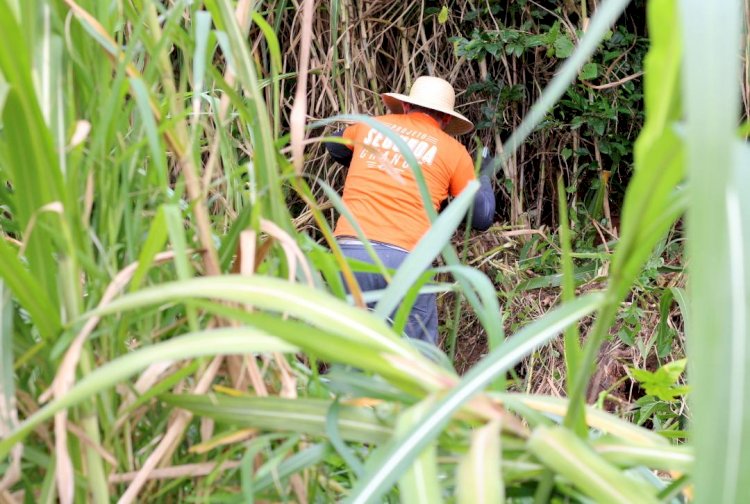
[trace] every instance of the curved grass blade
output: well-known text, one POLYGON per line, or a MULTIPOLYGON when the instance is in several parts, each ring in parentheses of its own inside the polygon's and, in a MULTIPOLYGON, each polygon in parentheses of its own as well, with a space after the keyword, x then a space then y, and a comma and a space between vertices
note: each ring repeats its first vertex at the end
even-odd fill
POLYGON ((298 452, 286 459, 271 470, 261 473, 259 470, 255 480, 252 482, 252 487, 255 492, 262 492, 279 481, 283 481, 286 478, 305 469, 318 464, 323 461, 330 451, 327 443, 321 443, 308 447, 303 450, 298 452))
POLYGON ((157 362, 223 354, 238 354, 258 352, 296 352, 297 348, 283 341, 254 329, 246 328, 226 328, 199 332, 178 337, 137 350, 116 359, 94 370, 79 381, 66 395, 47 404, 25 420, 7 437, 0 441, 0 458, 4 457, 16 442, 21 440, 37 426, 50 418, 57 412, 75 405, 108 388, 130 377, 151 364, 157 362))
POLYGON ((598 502, 625 504, 639 503, 652 504, 659 502, 656 497, 656 489, 642 481, 627 477, 625 474, 607 462, 572 432, 562 427, 542 427, 536 429, 529 440, 528 445, 531 452, 553 471, 571 481, 578 489, 598 502))
MULTIPOLYGON (((612 435, 639 446, 668 446, 668 441, 663 437, 650 430, 633 424, 592 406, 586 406, 585 411, 586 424, 590 427, 612 435)), ((569 408, 569 399, 548 396, 511 393, 490 393, 491 397, 495 398, 502 403, 508 400, 519 401, 524 405, 536 411, 555 417, 559 420, 564 418, 569 408)))
POLYGON ((372 456, 366 477, 358 481, 347 502, 361 504, 377 500, 387 491, 402 472, 407 468, 426 445, 438 436, 456 411, 478 392, 486 387, 492 380, 506 372, 535 349, 557 335, 568 326, 599 307, 603 299, 601 294, 593 293, 579 298, 554 310, 544 317, 530 324, 493 351, 468 372, 459 384, 455 387, 434 407, 425 416, 422 422, 413 428, 406 435, 396 437, 372 456))
POLYGON ((606 460, 621 467, 630 467, 643 466, 653 469, 664 471, 677 471, 690 474, 693 470, 695 460, 692 448, 684 446, 655 446, 651 447, 635 446, 629 444, 613 443, 604 440, 594 444, 594 450, 606 460))
MULTIPOLYGON (((398 484, 402 502, 421 504, 439 504, 443 502, 440 481, 438 477, 437 442, 434 441, 428 445, 416 459, 412 465, 400 479, 398 484)), ((399 416, 396 426, 397 435, 402 434, 419 422, 426 411, 434 402, 434 398, 430 398, 409 409, 399 416)))
POLYGON ((212 278, 205 277, 163 284, 126 295, 104 307, 92 311, 83 316, 106 315, 148 306, 190 299, 212 299, 237 302, 280 313, 285 313, 353 341, 364 343, 375 349, 391 352, 408 359, 420 358, 418 353, 405 342, 397 338, 386 324, 365 311, 355 308, 321 291, 276 278, 259 276, 248 277, 236 275, 226 275, 212 278))
MULTIPOLYGON (((188 410, 197 415, 211 418, 217 421, 243 427, 252 427, 277 431, 294 432, 325 437, 328 415, 332 401, 324 399, 300 398, 294 400, 275 397, 236 397, 209 395, 168 394, 161 397, 165 402, 188 410)), ((337 417, 337 426, 342 439, 349 441, 378 444, 386 441, 392 435, 393 427, 389 425, 371 408, 341 405, 337 417)))
POLYGON ((341 406, 338 395, 331 404, 326 417, 326 434, 333 447, 346 463, 353 472, 359 477, 363 476, 364 470, 363 465, 350 448, 344 442, 338 430, 338 420, 341 406))
POLYGON ((494 421, 472 432, 469 452, 460 461, 457 470, 458 504, 493 504, 505 501, 504 490, 502 483, 501 453, 500 438, 500 422, 494 421))

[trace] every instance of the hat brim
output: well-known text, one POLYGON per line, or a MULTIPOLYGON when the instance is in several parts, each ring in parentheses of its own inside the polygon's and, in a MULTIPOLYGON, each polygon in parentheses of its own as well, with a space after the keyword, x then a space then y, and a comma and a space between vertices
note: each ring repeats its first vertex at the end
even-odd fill
POLYGON ((452 117, 444 129, 446 133, 457 136, 471 132, 474 128, 473 123, 464 116, 450 109, 436 107, 409 96, 397 93, 384 93, 381 97, 387 108, 394 113, 403 113, 403 102, 424 107, 444 113, 452 117))

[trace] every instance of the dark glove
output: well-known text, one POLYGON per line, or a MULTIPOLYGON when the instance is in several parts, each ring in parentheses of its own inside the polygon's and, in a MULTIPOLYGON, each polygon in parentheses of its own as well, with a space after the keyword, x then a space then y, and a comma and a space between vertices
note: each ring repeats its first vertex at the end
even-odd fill
POLYGON ((485 231, 493 224, 496 207, 495 195, 493 191, 491 182, 494 178, 494 171, 495 159, 489 155, 486 146, 483 150, 483 155, 479 177, 480 187, 475 197, 472 218, 472 227, 478 230, 485 231))
MULTIPOLYGON (((332 142, 325 142, 325 146, 332 158, 337 162, 348 168, 353 156, 353 150, 348 146, 343 144, 332 142)), ((343 134, 343 130, 338 130, 331 135, 341 137, 343 134)))

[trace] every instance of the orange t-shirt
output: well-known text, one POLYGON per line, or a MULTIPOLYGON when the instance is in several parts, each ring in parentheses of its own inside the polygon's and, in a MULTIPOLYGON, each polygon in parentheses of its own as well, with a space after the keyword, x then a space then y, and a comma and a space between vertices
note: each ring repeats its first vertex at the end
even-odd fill
MULTIPOLYGON (((376 129, 364 123, 357 123, 346 128, 342 136, 352 141, 353 155, 344 186, 343 200, 368 239, 392 244, 411 251, 430 226, 416 180, 411 169, 391 140, 376 129)), ((420 165, 435 209, 450 195, 456 197, 475 176, 473 161, 464 146, 454 138, 442 131, 437 121, 430 116, 419 111, 408 114, 397 114, 380 116, 375 118, 389 127, 407 143, 420 165)), ((341 215, 334 232, 336 236, 356 236, 356 232, 346 218, 341 215)))

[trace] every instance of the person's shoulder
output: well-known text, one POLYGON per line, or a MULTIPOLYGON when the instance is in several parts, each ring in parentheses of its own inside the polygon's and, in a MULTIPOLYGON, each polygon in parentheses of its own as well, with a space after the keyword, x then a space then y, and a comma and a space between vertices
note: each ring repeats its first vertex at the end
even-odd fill
POLYGON ((381 122, 390 123, 398 123, 404 119, 404 114, 397 114, 390 113, 374 116, 374 120, 375 119, 381 122))
POLYGON ((441 137, 441 142, 445 145, 449 147, 452 152, 459 154, 464 155, 470 158, 472 157, 470 155, 464 144, 457 139, 453 136, 441 130, 440 129, 441 137))

